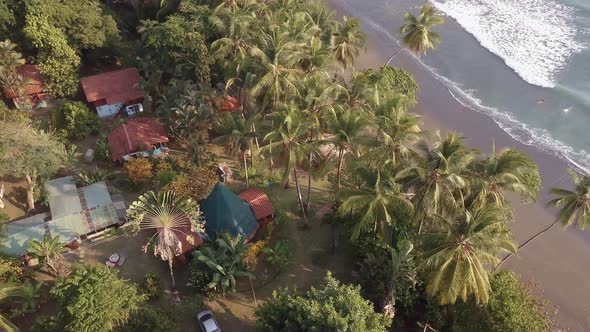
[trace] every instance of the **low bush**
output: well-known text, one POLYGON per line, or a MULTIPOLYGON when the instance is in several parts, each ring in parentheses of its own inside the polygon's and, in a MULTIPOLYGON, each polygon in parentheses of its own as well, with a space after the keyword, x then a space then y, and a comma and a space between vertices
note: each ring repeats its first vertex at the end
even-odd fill
POLYGON ((104 161, 106 162, 111 161, 111 154, 110 149, 106 135, 101 135, 97 140, 95 144, 94 155, 94 159, 100 161, 104 161))
POLYGON ((275 268, 279 271, 284 271, 287 267, 289 263, 290 254, 289 249, 289 244, 284 240, 280 240, 271 248, 267 247, 262 250, 264 252, 267 263, 268 262, 275 268))
POLYGON ((262 240, 257 242, 250 246, 242 258, 242 261, 250 271, 254 270, 259 261, 259 257, 266 245, 266 241, 262 240))
POLYGON ((172 331, 176 330, 176 325, 173 312, 170 310, 164 310, 150 306, 144 306, 131 315, 126 325, 120 328, 119 331, 141 332, 172 331))
POLYGON ((76 175, 76 181, 78 185, 83 186, 87 186, 92 184, 110 179, 111 175, 109 171, 103 169, 97 168, 91 171, 82 171, 76 175))
POLYGON ((6 213, 0 212, 0 223, 2 223, 10 220, 10 218, 6 213))
POLYGON ((186 174, 177 176, 169 183, 165 186, 163 190, 173 191, 177 193, 180 197, 191 198, 197 201, 205 199, 213 189, 218 180, 217 174, 209 167, 191 167, 186 174))
POLYGON ((546 304, 535 296, 531 285, 524 284, 513 272, 503 271, 493 276, 491 281, 492 293, 488 304, 478 305, 474 301, 460 302, 453 305, 442 306, 430 303, 426 306, 425 320, 438 331, 479 331, 502 332, 517 331, 538 332, 551 330, 551 316, 546 314, 545 309, 546 304))
POLYGON ((7 268, 4 273, 0 274, 0 281, 21 282, 27 277, 22 260, 20 258, 9 256, 0 255, 0 266, 7 268))
POLYGON ((160 296, 161 288, 161 281, 159 275, 153 272, 150 272, 145 275, 143 282, 141 286, 142 291, 147 295, 147 299, 149 300, 158 298, 160 296))
POLYGON ((197 259, 193 259, 189 264, 188 269, 188 276, 187 278, 190 285, 196 290, 201 293, 208 293, 210 290, 208 286, 212 280, 213 276, 210 270, 205 263, 202 262, 197 259))
POLYGON ((129 180, 136 184, 145 182, 153 177, 152 164, 150 160, 146 158, 133 158, 126 162, 123 167, 125 173, 129 180))

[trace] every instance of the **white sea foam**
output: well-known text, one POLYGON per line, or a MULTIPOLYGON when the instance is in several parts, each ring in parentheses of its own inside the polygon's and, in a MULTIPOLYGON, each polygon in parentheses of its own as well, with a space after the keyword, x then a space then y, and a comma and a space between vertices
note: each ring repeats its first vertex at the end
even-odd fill
MULTIPOLYGON (((585 150, 577 150, 566 144, 554 138, 547 130, 539 128, 533 128, 517 119, 513 114, 484 105, 482 101, 476 97, 477 91, 472 89, 468 89, 440 74, 435 69, 423 62, 420 58, 409 52, 407 54, 413 58, 432 73, 434 77, 447 86, 450 94, 462 105, 470 109, 484 114, 489 117, 503 130, 516 140, 524 144, 533 146, 545 152, 564 160, 573 168, 582 173, 590 174, 590 153, 585 150)), ((399 42, 391 33, 376 22, 367 17, 360 18, 373 29, 385 35, 389 39, 399 44, 399 42)), ((529 2, 538 0, 521 0, 529 2)), ((570 51, 574 53, 577 49, 570 51)))
POLYGON ((573 21, 575 13, 573 8, 558 3, 553 0, 434 0, 433 3, 440 11, 453 18, 467 31, 475 37, 481 45, 500 57, 510 67, 528 83, 544 87, 555 87, 559 73, 567 64, 571 56, 581 51, 583 47, 582 43, 576 40, 577 30, 573 21))

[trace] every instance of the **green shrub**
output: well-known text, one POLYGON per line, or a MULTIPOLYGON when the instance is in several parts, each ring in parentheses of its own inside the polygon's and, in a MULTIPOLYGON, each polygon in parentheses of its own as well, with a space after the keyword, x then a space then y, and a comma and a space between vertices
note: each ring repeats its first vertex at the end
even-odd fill
POLYGON ((161 286, 161 281, 159 275, 153 272, 150 272, 145 275, 142 285, 141 289, 147 296, 148 300, 155 299, 160 296, 161 286))
POLYGON ((545 303, 535 297, 529 285, 523 284, 513 272, 503 271, 494 276, 491 280, 492 294, 487 304, 479 305, 473 301, 459 302, 453 305, 442 306, 430 303, 426 307, 425 317, 427 322, 437 330, 462 332, 477 331, 504 332, 519 331, 538 332, 551 330, 551 317, 545 314, 545 303))
POLYGON ((242 258, 242 261, 250 271, 254 270, 259 260, 259 257, 263 250, 266 245, 266 241, 262 240, 260 240, 249 247, 245 254, 242 258))
POLYGON ((62 323, 57 316, 42 316, 36 318, 31 328, 31 332, 60 332, 64 330, 62 323))
POLYGON ((23 281, 26 277, 25 271, 23 263, 21 259, 17 257, 7 256, 0 255, 0 266, 6 268, 6 271, 0 275, 0 281, 5 281, 18 282, 23 281))
POLYGON ((94 155, 94 159, 100 161, 111 161, 111 154, 110 149, 106 135, 101 135, 97 140, 95 144, 94 155))
POLYGON ((175 172, 171 170, 164 170, 166 171, 162 171, 157 174, 158 183, 159 183, 161 187, 163 187, 170 183, 174 180, 176 176, 176 172, 175 172))
POLYGON ((264 252, 266 260, 275 268, 279 271, 284 271, 287 267, 289 263, 289 244, 284 240, 280 240, 271 248, 267 247, 262 250, 264 252))
POLYGON ((100 119, 94 112, 90 111, 86 105, 80 102, 65 101, 61 107, 52 113, 51 119, 53 127, 60 130, 65 130, 68 137, 80 139, 98 133, 100 126, 100 119))
POLYGON ((10 220, 10 218, 6 213, 0 212, 0 223, 2 223, 10 220))
POLYGON ((119 331, 141 332, 174 331, 175 327, 174 314, 169 310, 164 310, 148 306, 144 306, 131 315, 126 325, 120 328, 119 331))
POLYGON ((209 284, 212 280, 213 276, 210 270, 205 263, 202 262, 197 259, 193 259, 189 264, 188 269, 188 276, 187 278, 190 285, 199 292, 206 293, 210 291, 209 284))
POLYGON ((92 171, 82 171, 76 175, 76 181, 78 185, 83 186, 87 186, 92 184, 110 179, 111 175, 109 171, 103 169, 97 168, 92 171))

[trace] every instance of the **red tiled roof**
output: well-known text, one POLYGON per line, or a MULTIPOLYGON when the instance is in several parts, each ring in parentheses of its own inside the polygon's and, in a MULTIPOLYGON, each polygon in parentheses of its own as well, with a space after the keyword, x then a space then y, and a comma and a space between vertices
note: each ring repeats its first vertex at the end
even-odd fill
POLYGON ((182 248, 181 249, 181 253, 184 254, 191 250, 200 246, 205 242, 197 233, 191 232, 190 227, 184 227, 180 229, 173 229, 177 236, 177 237, 181 243, 182 248), (192 237, 191 241, 187 238, 188 236, 192 237))
MULTIPOLYGON (((46 93, 47 89, 43 82, 42 76, 37 66, 28 64, 30 65, 23 65, 16 68, 16 72, 25 80, 27 93, 30 96, 46 93)), ((18 97, 10 90, 5 87, 4 90, 5 95, 9 98, 13 98, 18 97)))
POLYGON ((239 197, 250 204, 254 211, 256 219, 259 220, 264 218, 270 216, 274 215, 274 209, 270 201, 265 193, 255 188, 251 188, 246 191, 239 194, 239 197))
POLYGON ((129 102, 143 98, 144 94, 143 90, 139 87, 140 77, 138 70, 134 67, 99 74, 83 78, 80 81, 83 90, 87 101, 90 103, 104 99, 107 105, 129 102))
POLYGON ((108 141, 110 146, 113 161, 119 161, 124 155, 138 151, 138 147, 143 145, 147 148, 158 143, 164 143, 169 141, 164 126, 159 120, 152 118, 138 117, 140 118, 134 118, 112 130, 108 137, 108 141))

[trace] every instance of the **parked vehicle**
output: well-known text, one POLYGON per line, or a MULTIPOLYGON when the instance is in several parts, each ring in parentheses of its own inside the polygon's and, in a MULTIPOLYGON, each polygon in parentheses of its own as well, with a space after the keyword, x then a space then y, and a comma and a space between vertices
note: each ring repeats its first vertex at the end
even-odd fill
POLYGON ((138 112, 139 113, 143 112, 143 107, 141 103, 136 104, 130 105, 125 108, 126 112, 129 117, 135 116, 138 112))
POLYGON ((215 318, 211 310, 204 310, 200 312, 196 315, 197 319, 200 327, 203 332, 221 332, 221 330, 218 323, 215 318))

